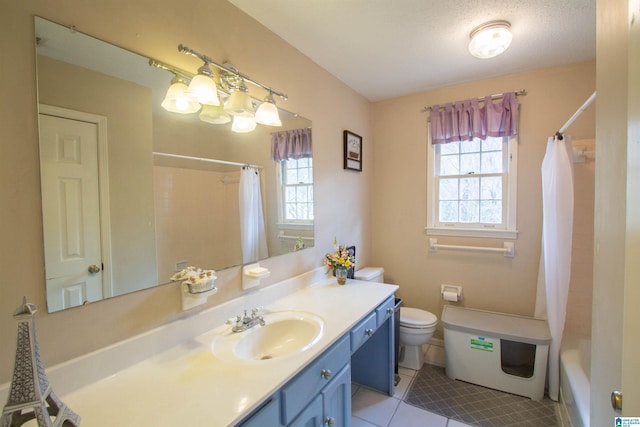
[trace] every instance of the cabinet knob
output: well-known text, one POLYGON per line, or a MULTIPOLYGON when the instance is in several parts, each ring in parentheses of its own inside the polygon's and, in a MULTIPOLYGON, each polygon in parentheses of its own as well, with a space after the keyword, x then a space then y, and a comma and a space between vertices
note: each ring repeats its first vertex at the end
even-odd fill
POLYGON ((387 310, 387 314, 391 315, 394 314, 394 309, 392 308, 388 308, 387 310))
POLYGON ((321 372, 321 378, 328 380, 332 378, 332 372, 328 369, 323 369, 321 372))
POLYGON ((369 336, 370 337, 372 336, 374 331, 371 329, 366 329, 365 331, 365 335, 369 336))
POLYGON ((336 424, 335 418, 331 417, 327 417, 325 420, 324 425, 324 427, 334 427, 336 424))

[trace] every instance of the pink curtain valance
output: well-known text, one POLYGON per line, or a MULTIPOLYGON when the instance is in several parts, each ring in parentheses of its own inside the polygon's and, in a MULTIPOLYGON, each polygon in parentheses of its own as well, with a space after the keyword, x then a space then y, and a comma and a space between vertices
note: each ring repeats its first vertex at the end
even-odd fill
POLYGON ((501 100, 494 102, 490 96, 485 97, 482 108, 478 99, 469 100, 452 103, 447 103, 442 109, 439 104, 432 107, 430 115, 432 144, 441 144, 471 140, 476 137, 483 140, 489 137, 496 137, 513 136, 518 134, 518 101, 515 92, 504 93, 501 100))
POLYGON ((312 158, 312 135, 311 128, 302 128, 271 133, 271 160, 278 161, 289 159, 312 158))

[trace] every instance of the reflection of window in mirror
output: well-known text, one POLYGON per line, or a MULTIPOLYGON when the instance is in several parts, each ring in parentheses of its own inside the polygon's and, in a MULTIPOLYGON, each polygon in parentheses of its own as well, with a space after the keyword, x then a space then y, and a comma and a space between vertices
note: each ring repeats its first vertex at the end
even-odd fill
POLYGON ((280 222, 285 225, 309 225, 313 224, 313 184, 312 161, 311 157, 301 159, 290 159, 281 161, 279 171, 280 203, 280 222))

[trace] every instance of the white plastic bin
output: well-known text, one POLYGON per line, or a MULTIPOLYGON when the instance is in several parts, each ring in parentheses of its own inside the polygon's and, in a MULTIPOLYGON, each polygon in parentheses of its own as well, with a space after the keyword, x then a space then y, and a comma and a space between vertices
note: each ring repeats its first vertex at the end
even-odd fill
POLYGON ((441 320, 443 325, 446 360, 446 372, 448 377, 539 400, 543 399, 547 366, 549 345, 551 338, 547 323, 543 320, 507 314, 465 308, 448 305, 444 307, 441 320))

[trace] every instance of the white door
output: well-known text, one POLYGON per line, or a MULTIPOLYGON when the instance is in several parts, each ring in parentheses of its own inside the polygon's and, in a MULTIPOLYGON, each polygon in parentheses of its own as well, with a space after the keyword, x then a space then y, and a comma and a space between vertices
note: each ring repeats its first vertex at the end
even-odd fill
POLYGON ((616 417, 640 417, 640 323, 640 199, 638 187, 640 181, 640 0, 598 0, 598 36, 598 62, 605 65, 597 69, 603 74, 598 78, 596 189, 597 198, 595 239, 591 382, 591 427, 615 426, 616 417), (622 411, 613 411, 611 400, 612 391, 622 391, 622 411), (626 93, 626 102, 619 101, 626 93), (628 14, 636 15, 633 20, 628 14))
POLYGON ((46 280, 48 309, 51 312, 102 299, 102 267, 100 217, 100 194, 98 174, 98 129, 96 124, 48 115, 40 114, 40 152, 46 280))
POLYGON ((640 192, 638 188, 640 181, 640 0, 631 0, 627 3, 630 15, 630 22, 628 54, 628 88, 627 183, 627 219, 625 247, 624 314, 623 333, 622 388, 624 399, 622 414, 629 417, 640 417, 640 309, 640 249, 640 192))

